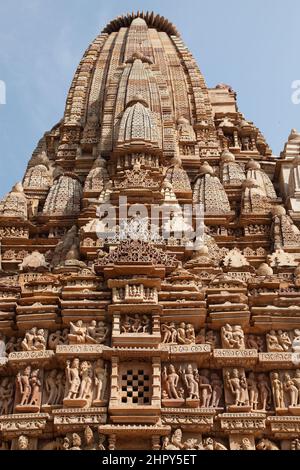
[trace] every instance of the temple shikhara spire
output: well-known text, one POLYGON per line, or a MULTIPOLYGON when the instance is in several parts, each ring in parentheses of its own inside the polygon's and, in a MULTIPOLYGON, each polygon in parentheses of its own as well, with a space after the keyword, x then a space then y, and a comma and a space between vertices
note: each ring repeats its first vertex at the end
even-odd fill
POLYGON ((88 48, 78 67, 68 95, 63 119, 42 137, 30 160, 22 182, 16 184, 0 203, 0 447, 5 450, 300 450, 300 134, 293 129, 280 157, 275 157, 260 130, 239 111, 235 91, 223 83, 209 90, 195 60, 172 23, 157 14, 137 12, 114 19, 88 48), (183 208, 193 208, 189 218, 183 208))

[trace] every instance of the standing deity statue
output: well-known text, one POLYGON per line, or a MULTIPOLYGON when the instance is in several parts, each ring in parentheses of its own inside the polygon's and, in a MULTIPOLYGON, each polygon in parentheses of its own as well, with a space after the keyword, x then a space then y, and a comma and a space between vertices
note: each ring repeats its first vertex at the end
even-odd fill
POLYGON ((254 372, 250 372, 248 377, 247 382, 249 396, 249 400, 252 411, 256 411, 258 407, 258 402, 259 394, 257 381, 254 372))
POLYGON ((208 370, 204 370, 199 374, 198 375, 198 382, 201 401, 201 407, 203 408, 207 408, 210 406, 212 395, 213 389, 212 391, 212 386, 209 379, 209 372, 208 370))
MULTIPOLYGON (((188 365, 187 369, 182 371, 181 372, 183 383, 185 384, 188 394, 188 399, 193 400, 191 399, 195 399, 199 400, 199 389, 197 381, 196 382, 194 371, 192 365, 188 365)), ((197 373, 198 375, 198 371, 196 371, 197 373)))
POLYGON ((171 363, 167 371, 167 367, 164 367, 162 374, 162 378, 164 385, 165 390, 169 399, 180 399, 177 389, 179 381, 179 376, 176 372, 175 368, 171 363))
POLYGON ((104 366, 104 361, 100 359, 96 363, 94 369, 95 384, 96 388, 95 395, 95 400, 93 401, 99 401, 103 400, 106 392, 108 380, 108 372, 106 363, 104 366))
POLYGON ((289 406, 292 407, 297 407, 298 403, 298 396, 299 394, 298 389, 294 382, 291 378, 290 374, 286 373, 284 376, 283 389, 289 397, 289 406))
POLYGON ((285 408, 284 397, 283 385, 279 377, 279 373, 273 373, 271 376, 271 380, 272 384, 275 407, 281 409, 285 408))
POLYGON ((257 386, 259 391, 259 401, 261 405, 261 410, 265 412, 270 401, 271 394, 271 390, 268 383, 268 380, 265 374, 259 374, 258 377, 258 382, 257 386))
POLYGON ((241 406, 248 406, 249 402, 247 395, 247 385, 245 377, 241 374, 240 374, 238 369, 234 369, 231 374, 229 371, 226 374, 226 386, 229 390, 234 398, 234 405, 238 407, 241 406))
POLYGON ((75 399, 77 398, 81 383, 79 367, 81 362, 77 358, 73 360, 72 365, 71 365, 70 361, 67 361, 66 372, 66 384, 68 392, 67 393, 66 399, 75 399))

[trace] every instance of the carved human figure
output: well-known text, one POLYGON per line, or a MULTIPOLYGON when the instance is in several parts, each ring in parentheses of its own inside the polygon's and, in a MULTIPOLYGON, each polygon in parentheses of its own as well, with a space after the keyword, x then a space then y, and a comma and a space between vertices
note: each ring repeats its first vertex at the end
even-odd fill
POLYGON ((84 431, 84 450, 87 451, 91 451, 96 450, 96 446, 94 436, 94 434, 92 430, 89 426, 87 426, 84 431))
POLYGON ((252 371, 248 376, 247 383, 249 398, 250 405, 253 411, 256 411, 258 407, 258 400, 259 394, 258 387, 255 375, 252 371))
POLYGON ((213 330, 209 330, 206 335, 206 343, 211 345, 212 350, 213 350, 217 347, 218 341, 217 335, 216 334, 213 330))
POLYGON ((21 398, 20 405, 21 406, 28 405, 30 400, 31 392, 30 375, 31 377, 31 367, 29 366, 24 369, 23 373, 18 372, 20 373, 17 374, 16 383, 17 389, 19 390, 21 398))
POLYGON ((283 351, 287 352, 290 351, 292 344, 292 342, 287 332, 280 330, 279 329, 278 334, 279 342, 283 349, 283 351))
POLYGON ((56 350, 57 346, 63 345, 67 344, 69 331, 68 329, 64 329, 63 331, 58 330, 55 332, 49 335, 48 344, 49 349, 52 350, 56 350))
POLYGON ((3 415, 7 415, 10 413, 12 402, 13 404, 13 384, 12 380, 8 377, 4 377, 0 383, 0 416, 3 415))
POLYGON ((73 433, 75 434, 72 434, 72 447, 68 450, 72 451, 81 450, 82 443, 81 438, 77 433, 73 433))
POLYGON ((70 333, 68 336, 69 342, 71 345, 74 344, 85 344, 86 340, 86 334, 87 330, 85 326, 83 324, 82 320, 78 320, 75 324, 71 322, 70 325, 70 333))
POLYGON ((127 315, 125 315, 125 317, 123 321, 121 323, 121 332, 124 333, 130 333, 131 331, 131 326, 130 317, 127 315))
POLYGON ((268 380, 265 374, 259 374, 258 377, 258 381, 257 385, 259 392, 259 401, 261 405, 261 409, 262 411, 266 411, 268 404, 270 401, 271 394, 271 390, 268 383, 268 380))
POLYGON ((166 324, 162 324, 161 329, 162 334, 163 336, 162 343, 167 344, 176 344, 177 342, 177 332, 176 327, 174 322, 172 322, 168 325, 166 324))
POLYGON ((247 384, 245 378, 239 373, 238 369, 233 369, 232 374, 228 371, 226 375, 226 385, 230 391, 234 398, 234 406, 244 406, 248 404, 247 396, 246 391, 247 393, 247 384))
POLYGON ((226 349, 245 349, 244 334, 242 328, 239 326, 232 326, 228 324, 221 328, 221 333, 223 345, 226 349))
POLYGON ((133 333, 139 333, 143 331, 143 326, 139 315, 137 313, 134 317, 134 320, 131 328, 133 333))
POLYGON ((171 438, 171 442, 170 443, 165 445, 165 450, 182 450, 184 446, 184 445, 182 442, 182 432, 180 428, 178 428, 173 434, 171 438))
POLYGON ((104 366, 104 362, 103 360, 99 360, 95 363, 94 372, 94 376, 96 389, 95 394, 95 399, 96 401, 100 401, 104 399, 104 396, 106 391, 108 380, 108 372, 106 363, 104 366))
POLYGON ((20 351, 21 349, 22 338, 11 337, 8 341, 6 345, 6 352, 8 356, 11 353, 20 351))
POLYGON ((179 381, 179 376, 176 372, 175 368, 171 363, 167 371, 167 367, 164 367, 162 374, 162 379, 169 399, 178 399, 181 397, 179 397, 177 389, 179 381))
POLYGON ((284 397, 283 385, 279 377, 279 373, 274 373, 271 375, 271 379, 273 391, 275 406, 275 407, 280 409, 285 408, 284 397))
POLYGON ((209 378, 209 371, 207 370, 203 370, 198 375, 197 380, 198 378, 199 389, 201 401, 201 407, 204 408, 208 408, 210 405, 211 400, 212 396, 212 387, 209 378))
MULTIPOLYGON (((187 370, 181 370, 182 380, 186 387, 188 395, 188 399, 199 399, 199 389, 198 384, 195 378, 194 371, 192 365, 188 365, 186 369, 187 370)), ((198 371, 196 371, 197 373, 198 375, 198 371)))
POLYGON ((179 326, 177 330, 177 340, 179 344, 186 344, 186 324, 182 322, 179 326))
POLYGON ((256 447, 257 450, 262 451, 278 451, 280 450, 278 446, 273 442, 268 439, 261 439, 263 440, 259 441, 256 447))
POLYGON ((87 331, 86 338, 87 343, 103 344, 106 340, 108 336, 109 331, 108 327, 106 327, 104 322, 99 322, 97 326, 97 322, 93 320, 90 325, 90 326, 87 327, 87 331))
POLYGON ((37 369, 32 371, 30 379, 31 392, 31 396, 30 405, 34 406, 38 405, 40 401, 41 391, 41 381, 39 375, 39 369, 37 369))
POLYGON ((293 379, 292 380, 297 389, 298 393, 298 406, 300 406, 300 371, 298 368, 295 372, 295 375, 293 379))
POLYGON ((66 383, 68 391, 67 394, 66 398, 69 399, 76 399, 80 388, 81 383, 79 367, 81 362, 77 358, 73 360, 72 365, 71 365, 70 361, 67 361, 66 372, 66 383))
POLYGON ((92 392, 93 374, 91 363, 87 361, 83 361, 81 365, 80 370, 81 383, 79 393, 79 398, 88 400, 92 396, 92 392))
POLYGON ((209 437, 203 440, 203 450, 208 451, 227 451, 228 449, 222 444, 214 439, 210 437, 209 437))
POLYGON ((55 405, 57 402, 58 395, 57 380, 57 370, 53 369, 47 375, 45 381, 45 389, 47 393, 48 397, 46 405, 55 405))
POLYGON ((205 329, 201 329, 197 335, 195 339, 195 344, 205 344, 206 342, 206 340, 205 329))
POLYGON ((216 408, 218 408, 222 397, 223 389, 223 383, 219 376, 215 373, 212 373, 210 383, 211 383, 212 391, 211 403, 211 407, 216 408))
POLYGON ((248 437, 247 439, 246 437, 242 439, 240 446, 240 450, 243 451, 248 451, 252 450, 252 446, 250 441, 248 437))
POLYGON ((283 352, 283 347, 280 345, 278 336, 277 335, 275 331, 276 330, 271 330, 266 336, 267 345, 269 353, 270 352, 283 352))
POLYGON ((23 435, 20 435, 17 441, 17 449, 20 451, 28 451, 29 449, 29 440, 27 436, 23 435))
POLYGON ((0 332, 0 358, 5 358, 6 356, 6 347, 5 338, 4 334, 0 332))
POLYGON ((25 337, 21 344, 22 350, 25 351, 33 351, 34 349, 34 340, 36 336, 37 332, 37 328, 35 327, 33 328, 27 332, 26 331, 25 337))
POLYGON ((63 401, 63 400, 65 392, 65 375, 63 371, 59 371, 56 377, 57 396, 55 405, 56 403, 57 405, 61 404, 63 401))
POLYGON ((105 444, 106 436, 102 434, 99 434, 99 439, 98 450, 103 451, 107 450, 106 449, 105 445, 103 444, 105 444))
POLYGON ((260 352, 263 352, 263 347, 264 345, 263 340, 261 337, 250 334, 251 335, 248 335, 246 342, 246 347, 249 349, 254 349, 260 352))
POLYGON ((298 396, 299 394, 298 389, 291 377, 289 373, 286 373, 284 376, 283 389, 289 397, 289 406, 292 407, 297 407, 298 403, 298 396))
POLYGON ((300 439, 297 438, 295 439, 291 442, 291 450, 294 451, 300 451, 300 439))
POLYGON ((189 344, 195 344, 196 335, 195 334, 195 330, 192 324, 187 324, 186 329, 186 343, 189 344))

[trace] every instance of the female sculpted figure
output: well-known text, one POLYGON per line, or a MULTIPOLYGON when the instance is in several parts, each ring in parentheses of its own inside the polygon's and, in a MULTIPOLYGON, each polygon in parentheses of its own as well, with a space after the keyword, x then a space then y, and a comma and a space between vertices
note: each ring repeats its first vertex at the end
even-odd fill
POLYGON ((283 388, 286 393, 288 393, 290 401, 290 406, 295 408, 298 404, 298 389, 291 378, 290 374, 286 373, 284 377, 284 381, 283 388))
POLYGON ((226 377, 226 383, 234 398, 234 405, 237 406, 244 406, 246 403, 245 391, 247 390, 247 385, 243 379, 243 377, 240 377, 239 372, 236 368, 232 372, 232 376, 231 376, 229 371, 227 372, 226 377))
POLYGON ((272 384, 274 396, 275 406, 277 408, 285 408, 284 398, 283 393, 283 386, 280 379, 279 378, 279 374, 277 373, 273 373, 272 376, 272 384))
POLYGON ((212 399, 211 397, 211 407, 216 408, 220 407, 219 406, 220 401, 222 397, 223 389, 223 383, 222 381, 217 374, 213 373, 211 375, 212 399))
POLYGON ((84 344, 86 341, 86 328, 81 320, 80 320, 75 324, 71 322, 70 325, 70 333, 68 336, 69 342, 71 345, 74 344, 84 344))
POLYGON ((96 394, 95 400, 98 401, 103 400, 104 396, 107 386, 108 376, 107 365, 104 366, 104 361, 102 360, 98 360, 95 365, 94 371, 96 390, 96 394))
POLYGON ((199 391, 198 384, 195 378, 193 369, 192 365, 188 365, 187 370, 182 372, 183 380, 186 386, 188 393, 188 398, 191 399, 199 399, 199 391))
POLYGON ((249 397, 250 405, 253 411, 257 410, 258 404, 258 397, 259 395, 258 388, 255 376, 255 374, 251 372, 248 377, 247 382, 249 397))
POLYGON ((198 374, 198 379, 199 389, 201 396, 201 407, 204 408, 208 408, 210 405, 211 400, 212 396, 212 387, 209 378, 209 371, 207 370, 203 370, 199 376, 198 374))
POLYGON ((267 406, 269 402, 269 399, 271 395, 271 390, 268 384, 268 382, 265 374, 259 374, 258 379, 258 384, 257 384, 259 392, 259 399, 261 406, 261 408, 264 412, 267 408, 267 406))
POLYGON ((167 369, 165 366, 164 368, 162 376, 163 381, 165 384, 166 389, 168 396, 169 399, 178 399, 180 398, 177 391, 177 388, 179 380, 179 376, 176 372, 175 367, 172 365, 169 366, 169 370, 167 373, 167 369))
POLYGON ((88 399, 91 397, 92 385, 92 372, 91 363, 86 361, 83 361, 81 365, 80 373, 81 379, 81 384, 79 393, 79 397, 82 399, 88 399))
POLYGON ((31 378, 30 377, 31 393, 31 399, 30 404, 34 406, 36 406, 39 404, 41 396, 41 382, 39 376, 39 369, 35 369, 37 370, 32 371, 31 378))
POLYGON ((57 386, 57 370, 54 369, 49 372, 47 377, 45 381, 45 388, 47 392, 48 396, 47 405, 55 405, 57 400, 57 391, 58 393, 57 386))

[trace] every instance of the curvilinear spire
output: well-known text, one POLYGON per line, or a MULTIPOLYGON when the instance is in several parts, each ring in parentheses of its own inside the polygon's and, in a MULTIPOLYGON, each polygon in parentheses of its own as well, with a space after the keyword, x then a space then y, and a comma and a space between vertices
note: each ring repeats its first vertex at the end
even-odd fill
POLYGON ((79 64, 68 95, 64 118, 41 139, 28 165, 24 178, 0 203, 1 270, 0 275, 0 445, 3 450, 125 450, 183 450, 300 450, 300 185, 300 134, 293 130, 280 158, 274 157, 260 130, 238 110, 235 92, 224 83, 209 90, 198 67, 173 24, 159 15, 138 12, 114 19, 92 43, 79 64), (194 233, 197 217, 182 221, 182 204, 202 208, 204 226, 201 243, 187 234, 194 233), (170 218, 158 215, 152 225, 145 214, 152 206, 169 211, 170 218))

